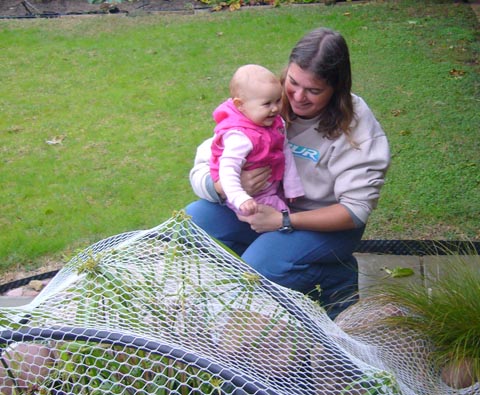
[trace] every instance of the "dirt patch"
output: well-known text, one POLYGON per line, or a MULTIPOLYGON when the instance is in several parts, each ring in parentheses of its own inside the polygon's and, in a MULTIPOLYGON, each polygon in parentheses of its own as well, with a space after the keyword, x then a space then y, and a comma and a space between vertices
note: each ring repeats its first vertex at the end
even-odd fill
POLYGON ((22 18, 35 17, 39 16, 48 17, 89 14, 106 14, 123 13, 128 14, 132 13, 169 11, 172 12, 190 12, 195 9, 206 8, 205 4, 198 0, 141 0, 125 1, 115 4, 102 3, 104 4, 91 4, 86 0, 0 0, 0 17, 17 17, 22 18))

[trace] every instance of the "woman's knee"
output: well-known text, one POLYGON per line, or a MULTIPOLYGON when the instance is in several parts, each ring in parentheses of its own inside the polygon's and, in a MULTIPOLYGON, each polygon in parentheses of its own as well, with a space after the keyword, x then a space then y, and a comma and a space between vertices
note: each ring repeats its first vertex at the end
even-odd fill
POLYGON ((186 214, 190 216, 194 222, 198 224, 199 226, 207 220, 212 215, 212 211, 214 211, 213 203, 211 203, 205 200, 198 200, 193 202, 186 206, 185 210, 186 214))
POLYGON ((239 221, 235 213, 226 206, 204 200, 199 200, 189 204, 184 211, 191 217, 193 222, 214 238, 219 240, 240 256, 247 247, 258 235, 252 231, 247 223, 239 221))

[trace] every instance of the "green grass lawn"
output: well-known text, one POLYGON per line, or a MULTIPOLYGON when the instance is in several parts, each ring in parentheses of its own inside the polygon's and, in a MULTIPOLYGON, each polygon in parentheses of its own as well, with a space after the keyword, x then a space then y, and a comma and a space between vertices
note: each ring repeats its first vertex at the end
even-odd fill
POLYGON ((245 9, 237 12, 201 13, 194 15, 151 15, 135 17, 106 16, 33 20, 1 20, 0 30, 0 272, 20 266, 35 267, 47 259, 65 260, 76 250, 118 232, 154 227, 195 198, 187 180, 197 145, 213 133, 212 109, 228 96, 228 81, 236 68, 243 63, 260 63, 278 73, 285 66, 290 49, 305 32, 322 25, 341 31, 349 43, 354 74, 354 91, 368 101, 391 141, 392 163, 378 208, 372 216, 365 238, 480 239, 480 178, 478 22, 470 7, 444 2, 387 1, 326 7, 322 5, 245 9))

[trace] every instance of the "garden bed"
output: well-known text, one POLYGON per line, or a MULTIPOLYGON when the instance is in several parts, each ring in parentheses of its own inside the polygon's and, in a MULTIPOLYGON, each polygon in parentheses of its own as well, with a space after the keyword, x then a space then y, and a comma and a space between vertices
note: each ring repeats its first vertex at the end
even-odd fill
POLYGON ((14 17, 57 16, 90 14, 127 13, 153 12, 162 11, 186 11, 205 6, 200 1, 194 0, 144 0, 126 1, 116 4, 103 3, 91 4, 86 0, 4 0, 0 2, 0 16, 5 17, 14 17))

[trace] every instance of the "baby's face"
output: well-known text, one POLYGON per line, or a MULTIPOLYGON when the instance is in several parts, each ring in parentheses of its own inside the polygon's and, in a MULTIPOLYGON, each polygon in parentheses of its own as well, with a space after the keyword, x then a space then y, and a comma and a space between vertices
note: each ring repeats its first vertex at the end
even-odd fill
POLYGON ((257 85, 246 94, 239 109, 244 115, 257 125, 270 127, 273 123, 280 110, 282 90, 280 83, 270 83, 260 83, 257 85))

